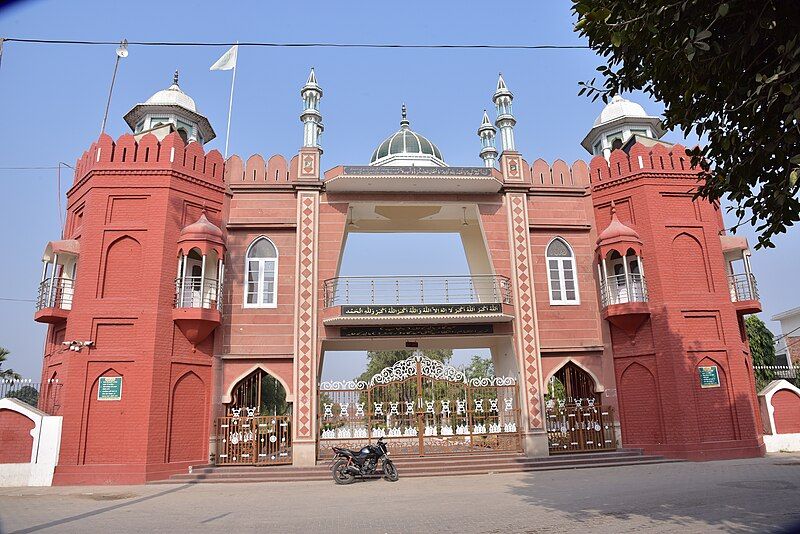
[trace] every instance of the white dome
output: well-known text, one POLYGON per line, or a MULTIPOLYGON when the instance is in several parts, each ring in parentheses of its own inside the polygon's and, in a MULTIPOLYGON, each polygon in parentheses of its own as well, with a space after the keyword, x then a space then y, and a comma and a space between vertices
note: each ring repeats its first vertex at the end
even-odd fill
POLYGON ((609 103, 603 109, 594 122, 594 126, 598 126, 623 117, 629 118, 633 117, 640 118, 647 118, 649 117, 642 106, 634 102, 628 100, 619 95, 615 95, 609 103))
POLYGON ((197 112, 195 101, 189 96, 181 90, 177 84, 173 84, 167 89, 159 91, 150 97, 145 103, 149 105, 178 105, 193 112, 197 112))

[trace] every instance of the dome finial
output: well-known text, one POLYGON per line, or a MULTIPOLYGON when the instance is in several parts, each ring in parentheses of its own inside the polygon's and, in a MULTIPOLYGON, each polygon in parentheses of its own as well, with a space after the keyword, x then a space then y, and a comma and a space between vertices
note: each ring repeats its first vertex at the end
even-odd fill
POLYGON ((612 217, 616 217, 616 214, 617 210, 615 204, 615 203, 612 199, 611 204, 611 213, 612 217))
POLYGON ((407 118, 407 108, 405 103, 403 103, 401 107, 401 119, 400 124, 401 128, 403 127, 408 128, 410 124, 410 123, 407 118))
POLYGON ((178 69, 176 69, 173 76, 173 85, 179 85, 179 73, 178 69))

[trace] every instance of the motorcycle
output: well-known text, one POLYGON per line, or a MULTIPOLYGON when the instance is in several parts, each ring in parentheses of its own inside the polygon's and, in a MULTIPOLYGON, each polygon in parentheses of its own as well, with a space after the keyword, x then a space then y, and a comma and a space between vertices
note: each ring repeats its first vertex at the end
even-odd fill
POLYGON ((383 478, 391 482, 396 482, 399 478, 397 470, 389 456, 387 445, 381 436, 375 445, 368 445, 357 451, 333 446, 334 457, 331 468, 334 481, 340 485, 350 484, 355 481, 356 477, 367 478, 377 478, 382 475, 376 471, 378 463, 381 462, 383 478))

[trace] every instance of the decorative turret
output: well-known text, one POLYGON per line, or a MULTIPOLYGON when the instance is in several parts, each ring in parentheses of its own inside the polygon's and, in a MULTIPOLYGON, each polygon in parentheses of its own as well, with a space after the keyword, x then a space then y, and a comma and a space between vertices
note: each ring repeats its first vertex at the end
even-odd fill
POLYGON ((319 138, 324 128, 322 122, 322 116, 319 110, 319 104, 323 94, 321 87, 317 83, 314 70, 312 67, 307 81, 300 93, 304 103, 304 109, 300 116, 300 119, 304 126, 304 131, 303 146, 319 148, 319 138))
POLYGON ((637 141, 652 145, 665 134, 660 118, 649 116, 641 105, 616 95, 605 107, 596 119, 592 128, 581 143, 584 148, 593 155, 601 155, 608 160, 613 149, 622 148, 633 136, 637 136, 637 141))
POLYGON ((223 260, 225 252, 224 235, 220 228, 210 222, 203 212, 198 220, 182 229, 178 241, 178 275, 176 279, 175 309, 173 311, 173 320, 191 343, 196 345, 205 339, 221 323, 222 298, 222 284, 224 277, 224 267, 223 260))
POLYGON ((611 223, 599 234, 597 242, 598 266, 598 274, 600 281, 602 316, 611 323, 631 334, 649 317, 648 295, 641 255, 642 242, 637 232, 619 220, 614 202, 611 201, 611 223))
POLYGON ((163 140, 169 133, 177 131, 185 142, 195 141, 204 144, 214 139, 216 135, 207 118, 198 112, 194 100, 180 89, 178 82, 179 76, 177 69, 173 77, 173 84, 166 89, 157 92, 146 101, 136 105, 125 115, 124 119, 131 129, 138 140, 146 133, 153 133, 159 140, 163 140))
POLYGON ((493 168, 495 164, 498 154, 495 144, 496 129, 491 123, 487 111, 484 109, 483 120, 477 132, 477 134, 481 140, 481 146, 480 157, 483 159, 485 167, 493 168))
POLYGON ((513 131, 516 121, 513 115, 512 107, 513 95, 509 89, 508 89, 501 73, 500 73, 495 94, 493 96, 493 101, 496 107, 497 115, 495 124, 500 130, 503 152, 510 151, 515 151, 514 131, 513 131))

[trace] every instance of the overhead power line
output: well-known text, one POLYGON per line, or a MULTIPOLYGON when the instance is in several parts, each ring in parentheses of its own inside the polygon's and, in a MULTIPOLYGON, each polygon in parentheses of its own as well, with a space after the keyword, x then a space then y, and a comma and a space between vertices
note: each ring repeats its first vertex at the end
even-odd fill
MULTIPOLYGON (((295 48, 378 48, 389 49, 393 48, 404 49, 482 49, 505 50, 557 50, 590 49, 589 45, 566 45, 544 44, 535 45, 515 44, 415 44, 389 43, 345 43, 323 42, 295 43, 247 41, 231 42, 172 41, 171 41, 128 41, 128 46, 166 46, 189 47, 229 47, 237 44, 242 47, 295 48)), ((23 38, 7 37, 3 41, 36 44, 89 45, 111 45, 118 46, 120 41, 23 38)))

